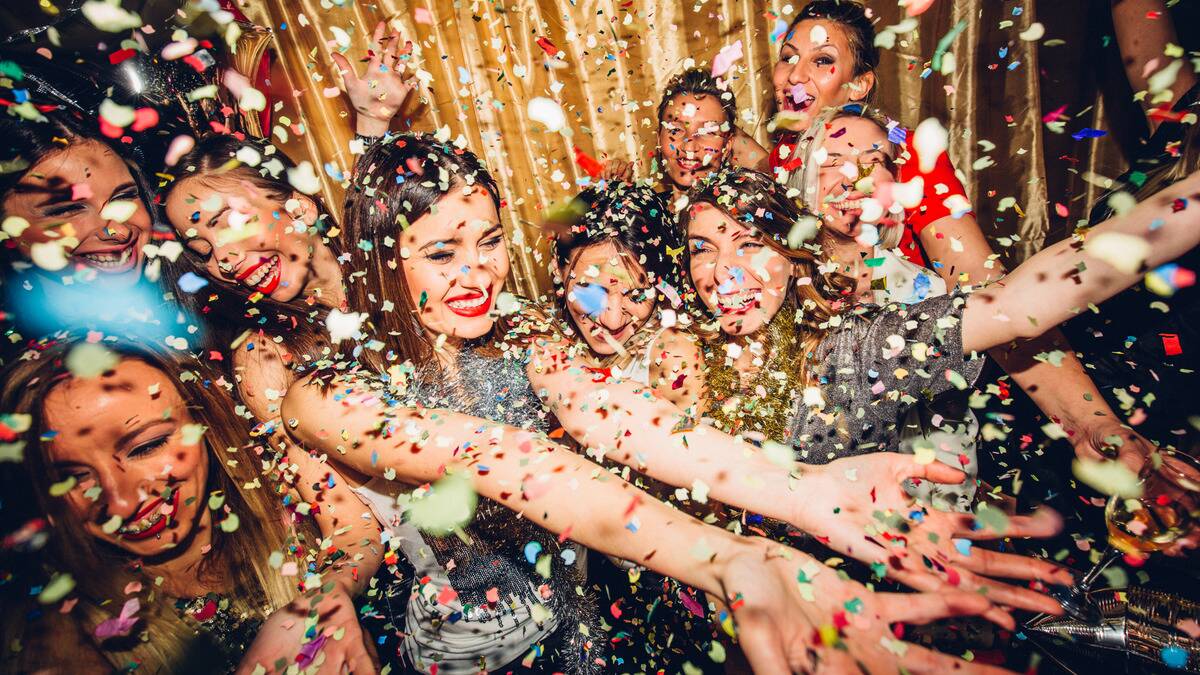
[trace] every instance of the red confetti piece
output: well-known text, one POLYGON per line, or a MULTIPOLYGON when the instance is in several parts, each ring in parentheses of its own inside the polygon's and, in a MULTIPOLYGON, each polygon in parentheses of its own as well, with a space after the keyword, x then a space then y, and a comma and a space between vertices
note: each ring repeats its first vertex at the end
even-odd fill
POLYGON ((559 49, 547 38, 543 37, 539 37, 536 41, 539 46, 549 55, 553 57, 557 56, 559 49))
POLYGON ((1176 356, 1183 353, 1183 351, 1178 334, 1165 334, 1160 334, 1164 350, 1165 355, 1170 356, 1176 356))
POLYGON ((156 109, 152 108, 140 108, 135 111, 135 118, 131 128, 134 132, 140 132, 155 126, 159 123, 159 115, 156 109))
POLYGON ((136 55, 137 51, 131 48, 125 48, 111 53, 108 58, 111 64, 116 65, 136 55))
POLYGON ((574 146, 574 158, 576 163, 590 176, 594 179, 599 178, 604 167, 601 163, 576 146, 574 146))

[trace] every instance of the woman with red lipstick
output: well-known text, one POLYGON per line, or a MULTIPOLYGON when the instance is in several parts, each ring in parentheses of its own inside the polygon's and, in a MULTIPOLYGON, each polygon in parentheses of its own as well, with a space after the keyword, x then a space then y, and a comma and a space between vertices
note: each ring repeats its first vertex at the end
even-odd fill
MULTIPOLYGON (((260 473, 264 466, 281 477, 311 460, 292 452, 281 462, 269 449, 248 441, 250 427, 234 413, 234 405, 226 390, 198 361, 126 341, 84 341, 61 336, 5 372, 0 401, 6 427, 22 447, 20 463, 3 463, 4 522, 38 528, 51 523, 45 534, 6 552, 6 569, 25 568, 4 613, 5 662, 20 671, 91 672, 128 669, 178 673, 250 672, 256 665, 322 659, 331 668, 373 673, 373 651, 360 630, 350 598, 373 569, 359 570, 346 559, 321 571, 321 542, 308 515, 284 512, 273 484, 260 473), (40 578, 50 582, 40 597, 42 608, 29 614, 18 610, 40 578), (16 654, 6 646, 22 643, 24 648, 16 654)), ((315 517, 331 529, 350 528, 356 537, 371 537, 377 530, 354 519, 356 499, 333 481, 295 481, 295 489, 315 517)))
MULTIPOLYGON (((778 179, 786 183, 790 174, 804 170, 802 164, 816 116, 827 108, 868 101, 877 82, 875 71, 879 59, 873 26, 862 4, 851 0, 812 0, 796 16, 785 35, 773 73, 775 100, 788 129, 771 152, 770 164, 778 179)), ((897 182, 913 185, 920 179, 920 199, 906 211, 899 249, 912 261, 937 270, 948 288, 980 284, 1004 274, 965 197, 966 191, 954 173, 948 154, 942 149, 926 167, 911 136, 898 127, 888 137, 903 148, 906 161, 898 165, 897 182)), ((1118 450, 1124 462, 1139 467, 1152 445, 1121 426, 1059 331, 1055 329, 1014 349, 1002 346, 989 352, 1050 418, 1065 428, 1078 454, 1094 457, 1113 449, 1105 439, 1115 436, 1124 439, 1118 450), (1040 354, 1061 351, 1066 355, 1058 366, 1034 357, 1040 354)))

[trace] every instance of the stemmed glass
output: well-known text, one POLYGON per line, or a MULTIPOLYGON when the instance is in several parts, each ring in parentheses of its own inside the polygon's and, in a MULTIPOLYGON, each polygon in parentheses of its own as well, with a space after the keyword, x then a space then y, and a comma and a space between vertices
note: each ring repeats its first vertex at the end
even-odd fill
POLYGON ((1100 620, 1099 610, 1088 596, 1092 586, 1106 568, 1125 554, 1147 554, 1165 549, 1200 525, 1200 461, 1182 452, 1160 449, 1150 456, 1139 475, 1141 496, 1129 498, 1114 496, 1108 501, 1105 511, 1109 545, 1100 560, 1072 587, 1053 589, 1051 594, 1073 618, 1095 624, 1100 620))

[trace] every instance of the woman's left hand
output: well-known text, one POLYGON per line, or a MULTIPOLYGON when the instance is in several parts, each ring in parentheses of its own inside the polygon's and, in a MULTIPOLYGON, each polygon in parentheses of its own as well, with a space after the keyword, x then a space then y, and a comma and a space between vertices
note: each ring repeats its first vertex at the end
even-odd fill
POLYGON ((1151 442, 1134 431, 1122 425, 1114 419, 1107 417, 1100 417, 1075 433, 1071 438, 1077 457, 1094 461, 1106 459, 1117 459, 1137 475, 1155 447, 1151 442))
POLYGON ((343 54, 335 52, 330 54, 341 76, 346 91, 357 113, 356 132, 366 136, 382 136, 387 132, 392 120, 401 110, 416 86, 411 72, 407 72, 402 59, 409 51, 408 43, 403 42, 398 32, 384 38, 385 24, 381 21, 375 29, 371 46, 372 55, 360 77, 343 54))
POLYGON ((975 515, 943 512, 919 504, 903 490, 903 481, 910 479, 956 484, 965 479, 964 473, 938 462, 919 464, 914 456, 894 453, 875 453, 840 459, 826 465, 807 469, 803 479, 803 508, 798 504, 792 522, 832 549, 872 565, 876 571, 920 591, 968 590, 983 593, 993 605, 980 615, 1008 629, 1015 629, 1015 621, 1005 606, 1060 615, 1062 607, 1048 596, 1025 587, 996 581, 995 577, 1043 581, 1055 584, 1071 584, 1070 572, 1052 563, 1020 555, 972 547, 974 541, 1000 538, 1047 537, 1060 530, 1062 521, 1054 511, 1043 508, 1032 516, 1007 516, 995 509, 995 518, 1003 527, 985 526, 975 515))
POLYGON ((274 613, 266 620, 253 643, 243 656, 236 671, 237 675, 248 675, 261 665, 268 672, 282 672, 295 663, 305 668, 318 663, 318 673, 331 675, 344 673, 371 674, 378 672, 378 660, 369 636, 361 630, 351 596, 339 582, 333 581, 323 586, 329 591, 310 591, 274 613), (315 627, 313 637, 307 638, 310 626, 315 627))

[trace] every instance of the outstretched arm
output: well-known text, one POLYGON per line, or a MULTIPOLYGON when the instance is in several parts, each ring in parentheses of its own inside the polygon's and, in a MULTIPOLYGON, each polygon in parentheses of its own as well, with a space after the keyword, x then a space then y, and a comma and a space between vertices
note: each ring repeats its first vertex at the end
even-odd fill
POLYGON ((433 482, 451 470, 469 476, 480 494, 521 513, 543 527, 601 552, 637 562, 728 601, 737 621, 739 636, 752 664, 762 672, 807 672, 834 664, 834 671, 861 667, 873 672, 957 670, 966 673, 1000 673, 998 669, 964 662, 894 639, 888 626, 896 621, 925 622, 941 617, 986 611, 988 601, 973 593, 950 589, 944 593, 878 594, 840 577, 806 554, 759 539, 744 538, 700 522, 657 501, 589 461, 534 434, 453 412, 389 407, 369 388, 351 383, 335 383, 326 391, 307 378, 294 384, 282 404, 290 432, 307 447, 316 448, 372 476, 395 471, 395 479, 413 483, 433 482), (834 626, 836 613, 853 618, 827 640, 812 645, 811 638, 820 626, 834 626))
POLYGON ((1035 337, 1072 317, 1090 303, 1099 303, 1136 283, 1146 271, 1181 256, 1200 242, 1200 171, 1143 201, 1122 215, 1113 217, 1088 231, 1083 241, 1073 237, 1048 247, 1032 257, 998 283, 970 294, 963 312, 963 353, 986 350, 1014 339, 1035 337))
MULTIPOLYGON (((1120 418, 1109 407, 1061 331, 1052 328, 1033 338, 994 347, 988 353, 1051 419, 1057 422, 1069 436, 1077 452, 1091 455, 1101 451, 1106 439, 1121 437, 1120 455, 1133 466, 1139 466, 1152 447, 1149 442, 1122 427, 1120 418), (1060 352, 1063 358, 1057 365, 1039 356, 1060 352)), ((949 216, 938 219, 923 229, 919 235, 923 247, 930 258, 938 263, 938 271, 950 288, 966 284, 977 285, 1001 278, 1006 271, 993 252, 973 215, 967 214, 956 218, 949 216)))

